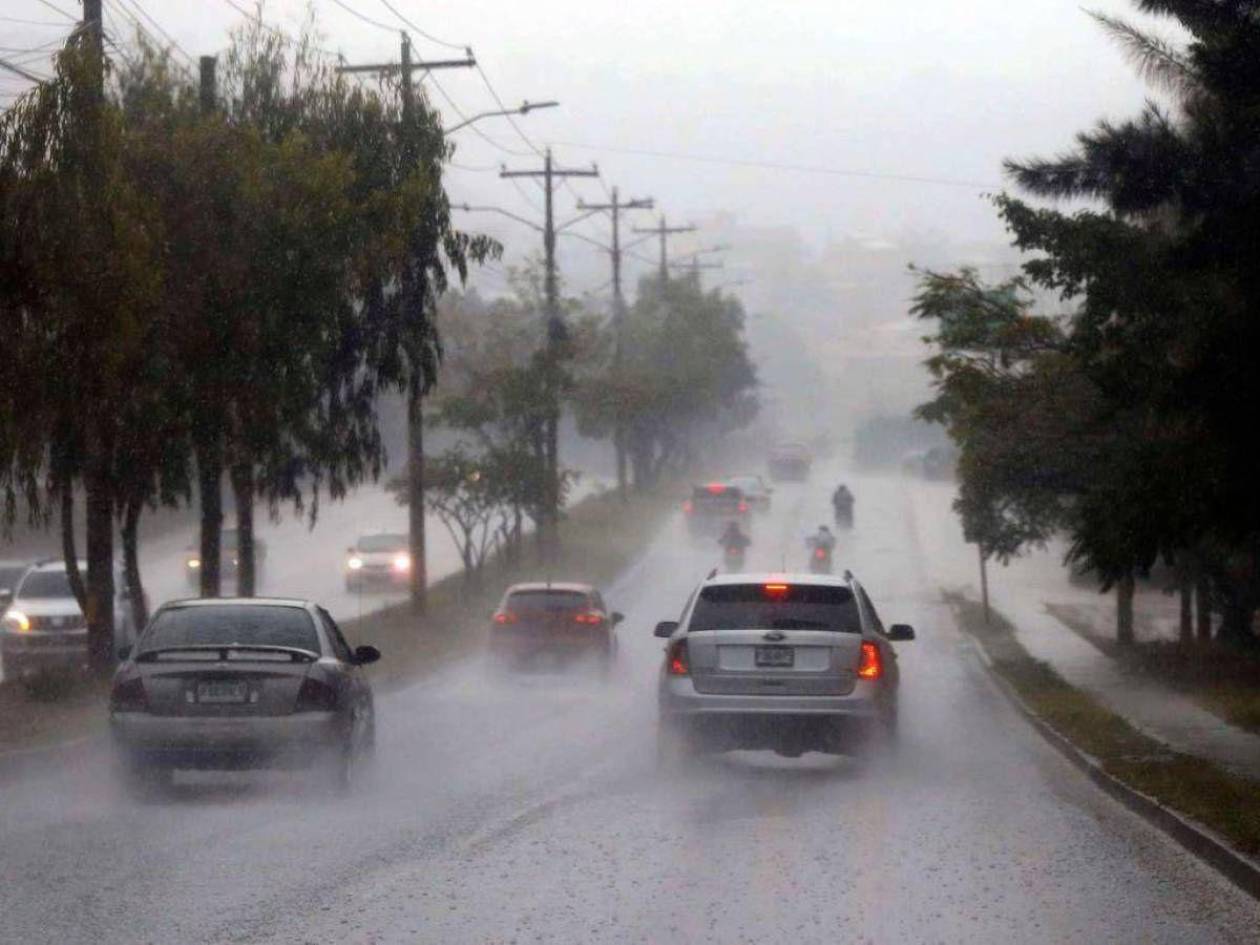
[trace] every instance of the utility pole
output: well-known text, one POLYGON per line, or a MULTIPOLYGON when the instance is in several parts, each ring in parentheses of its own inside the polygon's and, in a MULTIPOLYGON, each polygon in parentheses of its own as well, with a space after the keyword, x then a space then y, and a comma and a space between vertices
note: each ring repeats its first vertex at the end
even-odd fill
MULTIPOLYGON (((407 412, 407 475, 410 569, 410 597, 413 611, 421 614, 427 606, 427 554, 425 524, 423 423, 422 408, 424 378, 413 377, 408 393, 407 412)), ((474 67, 476 62, 469 49, 464 59, 428 61, 413 61, 410 37, 402 32, 399 63, 385 63, 338 67, 338 73, 399 74, 401 81, 402 115, 402 143, 405 174, 418 162, 419 150, 415 135, 413 74, 417 71, 474 67)), ((403 304, 406 312, 422 319, 424 299, 420 297, 418 276, 409 264, 404 270, 402 282, 403 304)), ((413 364, 413 373, 419 367, 413 364)))
MULTIPOLYGON (((613 187, 611 195, 611 202, 602 204, 589 204, 579 200, 578 210, 605 211, 610 213, 612 228, 612 247, 611 252, 613 285, 614 377, 619 377, 623 361, 626 308, 622 287, 622 252, 620 240, 620 214, 622 210, 655 208, 652 198, 638 198, 620 202, 618 187, 613 187)), ((613 439, 616 457, 618 492, 622 499, 626 499, 627 479, 627 469, 625 433, 619 420, 615 424, 613 439)))
POLYGON ((559 485, 558 432, 560 416, 560 373, 561 347, 566 335, 566 327, 559 310, 557 267, 555 250, 556 234, 553 209, 555 180, 573 177, 598 177, 599 171, 593 166, 589 169, 565 169, 555 167, 549 147, 544 155, 544 164, 541 170, 509 170, 505 168, 500 172, 500 178, 542 178, 544 182, 545 208, 544 237, 545 265, 545 293, 547 312, 546 386, 547 412, 544 449, 545 487, 544 506, 538 528, 543 532, 544 547, 553 552, 558 539, 559 485))
POLYGON ((634 233, 650 234, 658 236, 660 244, 660 254, 659 273, 663 291, 668 279, 668 272, 669 266, 667 248, 667 240, 670 235, 692 232, 698 228, 693 225, 678 226, 672 227, 668 226, 666 218, 663 214, 657 227, 641 229, 635 228, 634 233))
POLYGON ((216 57, 204 55, 199 58, 200 94, 199 98, 202 115, 208 114, 214 110, 217 98, 216 67, 217 62, 216 57))

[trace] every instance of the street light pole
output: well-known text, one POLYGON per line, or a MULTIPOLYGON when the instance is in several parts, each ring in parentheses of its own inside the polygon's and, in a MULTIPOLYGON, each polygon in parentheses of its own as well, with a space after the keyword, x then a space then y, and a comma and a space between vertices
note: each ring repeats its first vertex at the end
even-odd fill
POLYGON ((492 117, 519 115, 525 115, 534 110, 558 107, 559 101, 548 101, 533 103, 526 101, 520 106, 514 109, 493 110, 476 114, 448 128, 443 129, 443 135, 449 135, 482 119, 492 117))

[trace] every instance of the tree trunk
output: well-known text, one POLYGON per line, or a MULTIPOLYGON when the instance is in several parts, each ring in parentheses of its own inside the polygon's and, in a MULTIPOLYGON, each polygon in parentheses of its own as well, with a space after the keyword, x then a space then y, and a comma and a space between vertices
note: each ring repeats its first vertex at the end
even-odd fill
POLYGON ((622 426, 618 424, 613 434, 616 466, 618 496, 622 502, 627 501, 627 455, 624 432, 622 426))
POLYGON ((1256 643, 1252 627, 1255 610, 1240 600, 1237 595, 1231 593, 1227 597, 1222 613, 1222 618, 1218 633, 1218 639, 1226 643, 1237 645, 1246 645, 1256 643))
POLYGON ((1123 645, 1131 645, 1134 641, 1134 607, 1135 581, 1132 575, 1128 574, 1121 578, 1116 585, 1117 615, 1117 642, 1123 645))
POLYGON ((409 394, 408 405, 408 459, 407 470, 410 570, 409 577, 410 599, 413 612, 422 614, 427 607, 426 514, 425 497, 422 395, 417 391, 409 394))
POLYGON ((89 663, 95 673, 106 674, 114 665, 114 608, 115 594, 113 564, 114 534, 114 508, 108 461, 99 453, 91 462, 92 468, 86 478, 86 541, 87 571, 85 616, 88 628, 88 647, 89 663))
POLYGON ((1212 638, 1212 619, 1211 586, 1209 577, 1200 571, 1195 583, 1196 628, 1198 641, 1202 643, 1210 642, 1212 638))
POLYGON ((62 550, 69 584, 81 610, 85 615, 87 611, 87 595, 83 576, 78 565, 74 517, 74 500, 72 483, 66 483, 61 489, 61 510, 60 515, 62 550))
POLYGON ((238 462, 233 464, 230 475, 236 510, 237 541, 236 562, 236 595, 242 597, 253 597, 256 593, 256 578, 257 574, 254 533, 254 507, 255 485, 253 464, 249 462, 238 462))
POLYGON ((1179 609, 1179 643, 1184 647, 1189 646, 1194 642, 1193 596, 1194 591, 1193 570, 1187 557, 1184 553, 1178 557, 1177 575, 1178 579, 1179 609))
POLYGON ((198 445, 196 454, 200 511, 200 541, 199 550, 200 572, 200 596, 205 597, 221 597, 221 551, 222 505, 221 482, 223 470, 222 443, 216 437, 198 445))
POLYGON ((138 633, 148 622, 147 603, 142 584, 138 553, 138 525, 144 503, 133 499, 126 506, 121 536, 123 546, 125 586, 130 607, 133 636, 138 633))

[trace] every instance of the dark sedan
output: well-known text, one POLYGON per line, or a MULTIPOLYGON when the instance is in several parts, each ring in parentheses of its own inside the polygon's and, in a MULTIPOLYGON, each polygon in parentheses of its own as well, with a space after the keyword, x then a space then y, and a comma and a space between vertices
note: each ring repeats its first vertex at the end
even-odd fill
POLYGON ((110 703, 110 723, 121 771, 131 787, 148 790, 167 781, 176 769, 241 769, 261 767, 301 767, 319 770, 336 789, 348 789, 357 766, 373 749, 375 729, 373 695, 361 667, 380 658, 376 648, 362 645, 352 651, 329 613, 311 601, 252 598, 187 600, 168 603, 159 609, 114 677, 110 703))

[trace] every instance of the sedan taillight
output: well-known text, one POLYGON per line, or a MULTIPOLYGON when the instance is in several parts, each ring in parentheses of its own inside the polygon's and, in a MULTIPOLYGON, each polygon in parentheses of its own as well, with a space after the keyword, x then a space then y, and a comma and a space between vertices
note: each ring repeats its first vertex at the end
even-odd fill
POLYGON ((110 711, 115 712, 142 712, 148 710, 147 699, 144 688, 143 679, 139 676, 118 680, 113 686, 110 697, 110 711))
POLYGON ((303 682, 299 691, 294 711, 298 712, 311 711, 334 711, 337 707, 338 698, 336 689, 330 685, 318 679, 307 677, 303 682))
POLYGON ((667 651, 667 670, 669 675, 681 677, 690 676, 687 644, 686 640, 678 640, 671 644, 667 651))
POLYGON ((590 612, 579 612, 574 615, 574 620, 579 624, 593 626, 601 624, 604 620, 604 616, 601 612, 592 611, 590 612))
POLYGON ((878 680, 882 675, 882 659, 878 644, 868 641, 863 641, 861 645, 861 657, 857 674, 859 678, 870 680, 878 680))

